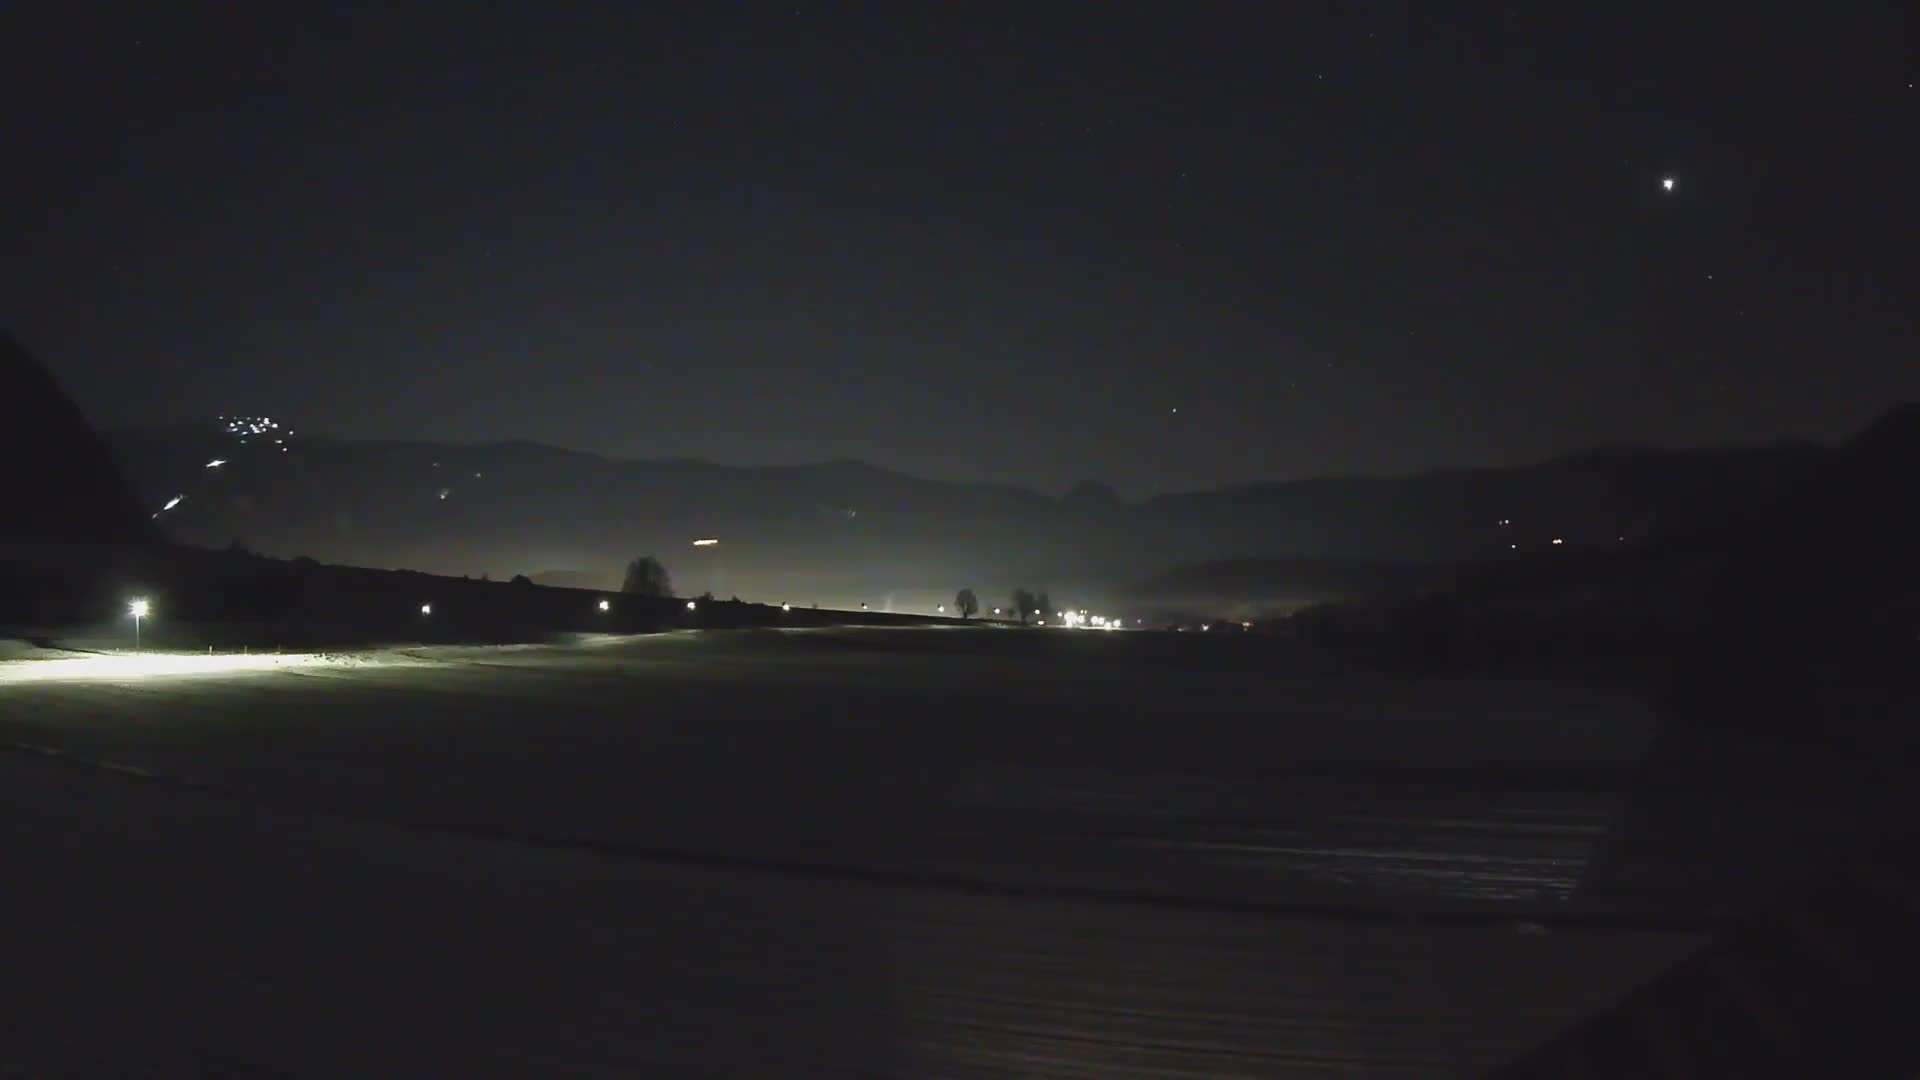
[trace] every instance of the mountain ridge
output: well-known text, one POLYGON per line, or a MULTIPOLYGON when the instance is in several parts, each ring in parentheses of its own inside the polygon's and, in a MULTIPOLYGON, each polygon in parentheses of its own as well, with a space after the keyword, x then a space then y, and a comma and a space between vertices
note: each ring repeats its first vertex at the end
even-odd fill
POLYGON ((1534 465, 1437 470, 1401 476, 1333 477, 1196 491, 1131 502, 1092 480, 1055 497, 1024 487, 939 481, 847 458, 802 465, 741 466, 688 458, 625 460, 522 440, 463 444, 256 437, 243 444, 212 424, 113 430, 107 439, 154 509, 184 496, 160 521, 180 541, 217 548, 235 542, 272 554, 457 574, 550 573, 613 584, 626 559, 650 551, 717 592, 854 604, 934 606, 965 584, 990 597, 1018 585, 1072 587, 1095 595, 1181 564, 1252 557, 1444 564, 1545 547, 1553 539, 1585 549, 1694 529, 1799 478, 1833 451, 1804 444, 1683 451, 1608 446, 1534 465), (695 537, 721 537, 713 550, 690 550, 695 537))
MULTIPOLYGON (((795 462, 724 462, 694 455, 635 457, 607 454, 524 438, 458 442, 393 438, 363 439, 318 435, 303 439, 308 444, 430 449, 474 453, 516 450, 589 460, 620 466, 694 466, 723 471, 754 472, 848 471, 947 487, 1012 492, 1065 502, 1095 491, 1127 507, 1198 497, 1358 483, 1397 483, 1478 477, 1559 467, 1572 468, 1601 463, 1654 463, 1674 457, 1709 459, 1774 454, 1789 456, 1820 454, 1836 450, 1850 440, 1830 444, 1806 439, 1785 438, 1754 444, 1672 446, 1644 443, 1615 443, 1575 449, 1528 462, 1497 465, 1453 465, 1408 471, 1338 472, 1284 479, 1247 481, 1128 497, 1101 479, 1082 479, 1058 495, 1010 481, 944 479, 886 466, 856 456, 795 462)), ((101 432, 110 443, 200 435, 211 437, 214 420, 155 425, 120 425, 101 432)), ((1874 422, 1903 410, 1920 412, 1920 404, 1899 403, 1874 422)))

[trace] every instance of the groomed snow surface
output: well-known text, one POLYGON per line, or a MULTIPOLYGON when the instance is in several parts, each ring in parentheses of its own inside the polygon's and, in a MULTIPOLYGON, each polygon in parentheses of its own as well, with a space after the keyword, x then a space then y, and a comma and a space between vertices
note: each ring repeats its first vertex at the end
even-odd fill
POLYGON ((296 656, 62 655, 0 663, 0 837, 11 869, 0 907, 10 931, 0 965, 0 1046, 29 1074, 1190 1076, 1461 1075, 1490 1068, 1580 1019, 1699 947, 1718 915, 1654 881, 1595 906, 1582 899, 1593 854, 1633 803, 1655 727, 1643 691, 1606 679, 1369 675, 1297 670, 1187 647, 1160 656, 1148 636, 861 630, 674 634, 536 647, 404 649, 296 656))

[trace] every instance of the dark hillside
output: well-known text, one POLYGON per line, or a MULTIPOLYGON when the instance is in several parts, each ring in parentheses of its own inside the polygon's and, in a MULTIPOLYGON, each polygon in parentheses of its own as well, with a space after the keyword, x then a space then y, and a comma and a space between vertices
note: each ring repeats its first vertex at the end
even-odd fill
POLYGON ((67 618, 100 611, 127 563, 163 548, 162 538, 121 474, 107 448, 47 370, 14 339, 0 331, 0 452, 8 464, 0 488, 0 620, 67 618))
POLYGON ((47 370, 12 337, 0 331, 0 452, 8 463, 0 521, 0 542, 10 547, 32 544, 117 546, 157 544, 161 538, 104 444, 47 370))

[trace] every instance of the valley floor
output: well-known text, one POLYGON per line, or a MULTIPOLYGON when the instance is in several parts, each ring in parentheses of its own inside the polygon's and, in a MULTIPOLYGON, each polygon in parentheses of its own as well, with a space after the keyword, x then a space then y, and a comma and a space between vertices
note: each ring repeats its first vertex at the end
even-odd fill
POLYGON ((15 871, 0 899, 8 943, 0 964, 0 1042, 31 1074, 976 1075, 1123 1076, 1452 1075, 1482 1071, 1548 1037, 1699 947, 1739 873, 1589 893, 1595 854, 1644 813, 1655 725, 1642 692, 1607 680, 1378 676, 1272 670, 1243 653, 1154 653, 1146 637, 926 629, 689 633, 522 648, 435 648, 282 659, 261 671, 34 676, 42 659, 0 665, 0 848, 15 871))

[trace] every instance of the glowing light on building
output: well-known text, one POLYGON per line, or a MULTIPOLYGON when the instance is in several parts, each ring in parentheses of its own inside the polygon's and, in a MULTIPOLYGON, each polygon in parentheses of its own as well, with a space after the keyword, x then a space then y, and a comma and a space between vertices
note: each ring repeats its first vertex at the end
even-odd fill
POLYGON ((224 433, 239 436, 243 442, 248 437, 265 435, 280 427, 271 417, 234 416, 221 418, 224 433))

